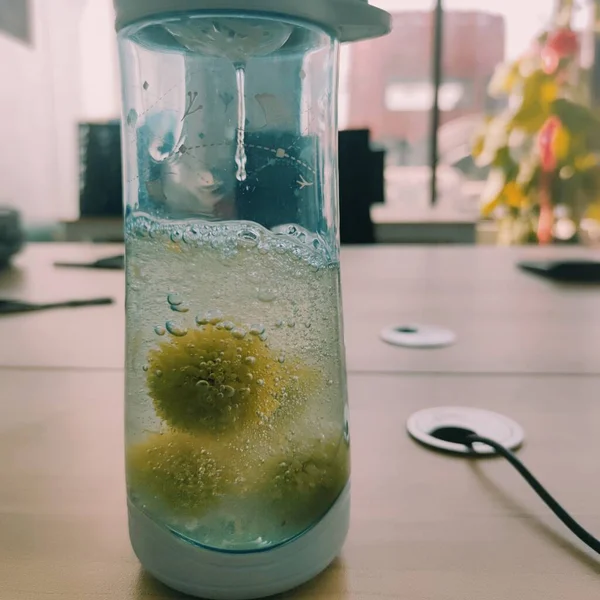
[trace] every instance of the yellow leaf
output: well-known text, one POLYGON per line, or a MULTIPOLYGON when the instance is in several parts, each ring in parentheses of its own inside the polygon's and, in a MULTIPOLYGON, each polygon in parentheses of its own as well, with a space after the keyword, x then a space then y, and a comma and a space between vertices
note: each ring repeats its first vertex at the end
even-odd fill
POLYGON ((504 202, 505 203, 514 208, 521 208, 527 201, 527 199, 521 188, 517 183, 513 181, 506 184, 503 190, 502 194, 504 202))
POLYGON ((489 94, 493 97, 509 94, 513 89, 517 83, 520 77, 520 61, 515 61, 517 62, 500 64, 496 69, 493 75, 488 88, 489 94))
POLYGON ((500 205, 500 199, 501 195, 499 194, 498 196, 483 205, 481 211, 483 217, 485 218, 490 217, 493 213, 500 205))
POLYGON ((595 154, 590 153, 585 155, 576 157, 574 161, 574 166, 577 171, 586 171, 598 165, 598 160, 595 154))
POLYGON ((588 206, 585 212, 585 218, 593 220, 600 223, 600 203, 596 202, 588 206))
POLYGON ((564 126, 561 125, 556 131, 552 143, 552 150, 555 157, 557 161, 563 160, 568 154, 570 147, 571 136, 564 126))
POLYGON ((511 127, 522 129, 530 134, 537 133, 542 127, 550 115, 551 107, 558 94, 558 87, 555 81, 551 79, 542 71, 538 70, 525 79, 523 85, 521 102, 512 119, 511 127))
POLYGON ((471 151, 473 158, 476 159, 480 157, 484 150, 485 146, 485 137, 482 133, 474 139, 471 151))

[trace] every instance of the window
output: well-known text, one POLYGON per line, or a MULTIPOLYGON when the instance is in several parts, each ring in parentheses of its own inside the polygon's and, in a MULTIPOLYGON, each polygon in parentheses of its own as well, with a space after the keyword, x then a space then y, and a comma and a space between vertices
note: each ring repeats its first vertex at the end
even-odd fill
MULTIPOLYGON (((419 82, 391 82, 386 86, 384 103, 386 111, 403 112, 431 111, 434 104, 434 84, 430 81, 423 81, 419 82)), ((459 108, 467 108, 470 103, 469 82, 455 81, 446 81, 439 88, 439 106, 441 111, 450 111, 459 108)))
MULTIPOLYGON (((431 202, 432 150, 432 113, 435 91, 433 76, 435 36, 435 0, 371 0, 374 4, 392 13, 394 31, 386 37, 363 42, 344 48, 341 61, 340 128, 370 128, 372 142, 386 150, 386 204, 399 215, 426 214, 431 202)), ((471 142, 486 114, 503 108, 503 101, 491 97, 488 92, 489 83, 498 65, 515 58, 527 50, 536 36, 550 21, 558 0, 531 0, 511 3, 504 0, 443 0, 443 13, 441 65, 442 77, 439 88, 438 168, 437 213, 469 215, 475 219, 479 213, 479 201, 487 172, 476 167, 471 159, 471 142)), ((583 8, 580 12, 579 25, 585 20, 583 8)), ((583 7, 590 0, 574 0, 583 7)))

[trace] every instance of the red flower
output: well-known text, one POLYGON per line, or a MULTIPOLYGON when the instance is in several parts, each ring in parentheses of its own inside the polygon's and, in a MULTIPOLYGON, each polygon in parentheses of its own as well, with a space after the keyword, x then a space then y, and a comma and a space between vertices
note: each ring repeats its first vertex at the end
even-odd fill
POLYGON ((556 136, 562 125, 560 119, 555 116, 551 116, 545 123, 539 133, 538 140, 538 147, 540 155, 542 170, 547 173, 552 172, 557 168, 557 159, 554 147, 556 136))
POLYGON ((574 57, 578 53, 579 47, 579 39, 577 33, 568 28, 563 28, 549 33, 545 44, 541 51, 542 67, 545 73, 550 74, 554 73, 557 69, 562 59, 574 57))
POLYGON ((566 58, 576 55, 579 49, 579 39, 577 33, 568 28, 563 28, 550 33, 546 43, 546 47, 555 51, 560 58, 566 58))

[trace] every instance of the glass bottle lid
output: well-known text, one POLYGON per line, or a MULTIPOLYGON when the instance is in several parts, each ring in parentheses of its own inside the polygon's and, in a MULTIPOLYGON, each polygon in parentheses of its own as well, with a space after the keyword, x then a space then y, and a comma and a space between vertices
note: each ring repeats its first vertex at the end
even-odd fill
POLYGON ((142 19, 193 11, 231 12, 269 14, 312 22, 334 32, 341 42, 346 42, 377 37, 387 34, 391 28, 391 18, 387 12, 370 5, 367 0, 190 0, 114 0, 117 30, 142 19))

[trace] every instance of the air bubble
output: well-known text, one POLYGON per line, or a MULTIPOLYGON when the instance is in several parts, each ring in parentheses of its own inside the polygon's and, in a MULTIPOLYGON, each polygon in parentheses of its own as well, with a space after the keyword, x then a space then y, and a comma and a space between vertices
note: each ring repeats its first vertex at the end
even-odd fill
POLYGON ((268 303, 269 302, 273 302, 276 298, 276 292, 269 288, 259 288, 257 297, 260 301, 268 303))
POLYGON ((147 366, 149 365, 144 365, 142 368, 143 371, 146 372, 147 372, 149 367, 147 366))
POLYGON ((154 373, 156 377, 162 377, 163 374, 161 370, 156 370, 154 373))
POLYGON ((260 336, 261 335, 265 332, 265 326, 261 324, 252 324, 249 329, 249 333, 252 335, 260 336))
POLYGON ((258 386, 262 386, 261 387, 265 385, 265 381, 262 379, 258 379, 256 382, 258 386))
POLYGON ((333 384, 333 380, 329 379, 327 382, 327 386, 332 386, 333 384))
POLYGON ((311 328, 312 325, 311 322, 307 322, 306 321, 305 326, 307 329, 311 328))
POLYGON ((259 337, 259 338, 261 341, 265 341, 269 338, 268 337, 267 333, 262 333, 259 337))
POLYGON ((168 303, 172 305, 179 305, 183 303, 183 299, 180 294, 176 293, 172 293, 168 294, 167 299, 168 303))
POLYGON ((224 322, 218 322, 217 324, 216 322, 215 328, 218 330, 223 330, 225 327, 224 322))
POLYGON ((208 381, 200 379, 196 382, 196 386, 202 388, 210 387, 208 386, 210 385, 208 381))
POLYGON ((284 323, 282 320, 278 320, 275 324, 276 329, 277 328, 279 328, 283 327, 284 323))
POLYGON ((154 327, 154 331, 156 335, 160 336, 164 336, 166 332, 166 329, 163 327, 158 325, 154 327))
POLYGON ((170 238, 172 242, 176 243, 182 240, 183 235, 182 234, 180 231, 175 231, 171 233, 170 238))
POLYGON ((233 322, 229 321, 226 321, 222 322, 222 325, 225 330, 230 331, 233 329, 234 329, 235 325, 233 322))
POLYGON ((215 325, 223 320, 224 316, 222 312, 219 310, 214 310, 212 311, 208 311, 205 316, 206 316, 207 322, 215 325))
POLYGON ((238 243, 240 246, 249 248, 257 246, 261 237, 255 232, 251 230, 242 230, 237 233, 238 243))
POLYGON ((205 314, 200 314, 195 317, 195 321, 197 325, 202 325, 207 324, 209 323, 209 319, 207 315, 205 314))
POLYGON ((173 321, 166 321, 166 327, 167 331, 172 335, 178 337, 183 337, 188 333, 187 329, 181 326, 173 321))
POLYGON ((294 320, 291 320, 287 322, 287 326, 290 328, 294 328, 296 324, 294 320))
POLYGON ((253 356, 249 356, 244 359, 244 362, 249 365, 254 365, 256 362, 256 358, 253 356))
POLYGON ((224 396, 229 398, 233 397, 235 393, 235 389, 233 387, 226 385, 225 385, 221 388, 224 395, 224 396))
POLYGON ((278 362, 282 364, 285 362, 285 353, 281 353, 278 358, 278 362))
POLYGON ((186 306, 182 305, 170 305, 170 309, 175 312, 184 313, 188 312, 189 310, 190 309, 186 306))
POLYGON ((241 328, 234 328, 231 332, 233 337, 237 339, 242 339, 246 337, 247 333, 245 329, 241 328))

